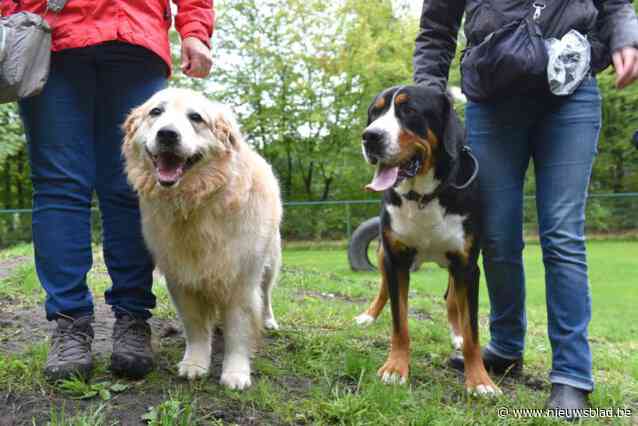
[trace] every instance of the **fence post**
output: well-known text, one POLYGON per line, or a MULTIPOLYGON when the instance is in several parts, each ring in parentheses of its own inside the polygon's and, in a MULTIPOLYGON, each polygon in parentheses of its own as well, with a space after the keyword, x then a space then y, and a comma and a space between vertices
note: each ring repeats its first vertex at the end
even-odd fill
POLYGON ((346 231, 348 240, 350 240, 352 231, 351 226, 351 216, 350 203, 345 203, 346 209, 346 231))

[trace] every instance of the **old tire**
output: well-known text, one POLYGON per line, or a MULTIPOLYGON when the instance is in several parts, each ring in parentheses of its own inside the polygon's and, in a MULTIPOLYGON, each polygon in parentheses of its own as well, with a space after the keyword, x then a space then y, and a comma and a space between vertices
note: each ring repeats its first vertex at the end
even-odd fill
MULTIPOLYGON (((369 260, 368 253, 370 244, 380 237, 380 217, 374 217, 365 221, 356 228, 352 235, 348 249, 348 259, 352 271, 374 271, 378 268, 369 260)), ((420 264, 413 264, 409 271, 414 272, 420 270, 420 264)))
POLYGON ((371 243, 375 240, 379 238, 380 226, 380 217, 374 217, 365 221, 356 228, 352 235, 348 249, 348 258, 350 266, 353 271, 375 271, 377 268, 371 262, 368 256, 368 250, 371 243))

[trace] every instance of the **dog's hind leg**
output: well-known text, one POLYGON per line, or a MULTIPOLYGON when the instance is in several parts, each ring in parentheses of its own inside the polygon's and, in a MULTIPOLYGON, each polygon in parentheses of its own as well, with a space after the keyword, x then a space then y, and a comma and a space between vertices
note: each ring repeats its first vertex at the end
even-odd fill
POLYGON ((281 266, 281 245, 279 233, 277 234, 273 242, 269 261, 265 267, 261 283, 262 295, 264 303, 263 308, 263 320, 264 328, 274 330, 280 329, 274 315, 272 305, 272 291, 277 282, 281 266))
POLYGON ((459 317, 458 308, 456 302, 456 298, 453 280, 451 274, 449 278, 448 288, 446 292, 446 300, 448 319, 450 330, 450 335, 452 344, 455 350, 462 350, 463 346, 463 338, 461 325, 459 321, 459 317))
MULTIPOLYGON (((223 315, 224 327, 224 358, 220 383, 232 389, 245 389, 251 385, 250 357, 258 342, 261 333, 263 312, 263 304, 261 286, 259 280, 262 274, 253 272, 249 277, 250 281, 242 285, 231 299, 223 315)), ((262 264, 259 270, 261 272, 262 264)))
MULTIPOLYGON (((381 276, 379 292, 367 310, 355 317, 355 322, 361 326, 366 326, 374 322, 378 317, 384 308, 388 300, 388 291, 386 279, 386 274, 382 272, 381 276)), ((378 252, 378 260, 379 268, 382 269, 383 255, 383 251, 381 247, 378 252)))
POLYGON ((167 285, 171 297, 176 307, 179 316, 183 322, 186 344, 186 348, 183 359, 178 365, 179 376, 191 379, 207 375, 210 368, 212 347, 212 321, 210 308, 200 296, 179 285, 172 285, 167 280, 167 285))

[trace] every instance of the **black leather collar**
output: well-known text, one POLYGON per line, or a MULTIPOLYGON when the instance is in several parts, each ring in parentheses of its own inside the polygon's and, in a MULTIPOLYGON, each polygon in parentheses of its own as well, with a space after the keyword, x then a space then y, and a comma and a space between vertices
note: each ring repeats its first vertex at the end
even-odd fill
POLYGON ((452 165, 452 169, 444 181, 435 188, 433 192, 425 194, 421 194, 413 190, 400 194, 404 199, 417 202, 419 209, 424 209, 426 205, 441 194, 445 190, 451 187, 457 190, 461 190, 467 188, 477 177, 479 169, 478 161, 471 151, 470 146, 464 146, 461 150, 460 154, 456 161, 452 165), (473 172, 466 182, 461 185, 456 185, 454 182, 456 178, 461 161, 460 156, 464 154, 472 159, 474 166, 474 170, 473 172))

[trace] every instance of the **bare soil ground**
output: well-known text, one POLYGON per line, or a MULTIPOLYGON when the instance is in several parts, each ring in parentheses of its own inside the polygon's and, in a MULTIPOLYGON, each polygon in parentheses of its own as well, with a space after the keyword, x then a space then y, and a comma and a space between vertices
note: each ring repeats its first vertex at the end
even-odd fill
MULTIPOLYGON (((166 391, 167 381, 174 385, 184 381, 176 377, 174 362, 164 356, 165 351, 179 349, 180 355, 184 347, 184 340, 177 320, 153 318, 149 321, 153 332, 153 346, 156 353, 156 371, 163 380, 161 384, 147 383, 143 380, 139 382, 132 382, 132 386, 125 392, 117 394, 104 405, 104 414, 107 424, 130 425, 147 424, 141 418, 153 406, 160 404, 168 398, 166 391)), ((3 390, 0 383, 0 426, 30 424, 34 418, 37 424, 46 424, 50 421, 52 406, 58 411, 63 410, 66 418, 81 412, 97 410, 103 402, 95 399, 88 401, 78 400, 42 386, 39 392, 25 393, 3 390)), ((42 307, 12 308, 10 301, 0 301, 0 354, 18 354, 47 338, 55 324, 46 320, 42 307)), ((278 419, 269 414, 231 400, 212 398, 208 397, 197 402, 197 408, 211 419, 232 424, 247 425, 268 424, 279 424, 278 419)), ((112 348, 112 328, 114 319, 109 306, 98 299, 95 306, 93 357, 108 365, 112 348)), ((210 380, 215 380, 221 373, 223 350, 223 337, 219 332, 215 338, 210 380)), ((306 392, 310 386, 310 382, 291 377, 285 379, 282 385, 290 387, 291 391, 306 392)), ((116 380, 107 373, 92 378, 94 382, 102 380, 116 380)))
MULTIPOLYGON (((130 386, 126 392, 114 394, 107 404, 98 399, 83 400, 67 395, 52 387, 34 384, 33 391, 23 392, 6 387, 0 382, 0 426, 15 425, 50 424, 53 411, 64 418, 74 417, 80 413, 101 411, 106 424, 131 425, 148 424, 142 417, 150 408, 168 400, 167 388, 187 383, 177 377, 173 360, 164 355, 169 351, 183 353, 184 343, 179 322, 175 319, 151 318, 149 322, 153 332, 153 346, 156 353, 157 375, 163 379, 160 383, 127 382, 130 386)), ((19 355, 36 344, 46 342, 55 325, 46 319, 43 307, 8 298, 0 299, 0 356, 19 355)), ((204 413, 207 418, 216 422, 242 425, 271 424, 281 424, 279 420, 271 414, 229 399, 207 397, 195 401, 198 414, 204 413)), ((109 306, 105 304, 103 297, 95 296, 95 311, 93 353, 94 360, 107 366, 112 349, 112 331, 114 317, 109 306)), ((210 380, 220 376, 223 354, 223 336, 219 333, 215 340, 210 380)), ((9 277, 16 268, 29 261, 29 256, 0 259, 0 280, 9 277)), ((310 386, 310 381, 292 377, 281 384, 296 392, 306 392, 310 386)), ((107 372, 94 375, 93 382, 118 380, 107 372)))
MULTIPOLYGON (((57 411, 64 410, 66 418, 82 412, 97 410, 103 402, 95 399, 89 401, 79 400, 66 396, 62 393, 43 388, 37 393, 24 393, 4 390, 0 388, 0 426, 31 424, 34 418, 37 424, 47 424, 50 420, 52 407, 57 411)), ((47 338, 55 325, 47 320, 41 307, 13 310, 4 303, 0 302, 0 354, 18 353, 47 338)), ((107 424, 130 425, 147 424, 141 418, 153 406, 160 404, 168 398, 166 391, 166 380, 156 385, 144 382, 125 382, 132 385, 127 391, 113 396, 104 407, 104 414, 107 424)), ((157 374, 173 384, 187 383, 176 377, 174 363, 162 354, 166 350, 179 348, 180 354, 184 347, 184 341, 177 320, 152 318, 150 322, 153 333, 153 346, 156 353, 157 374)), ((229 400, 213 399, 208 396, 198 401, 197 412, 205 412, 211 419, 231 424, 246 425, 262 424, 268 418, 268 425, 281 423, 271 415, 229 400)), ((95 305, 93 357, 108 365, 113 344, 111 333, 114 320, 109 307, 102 302, 95 305)), ((215 338, 210 380, 215 380, 221 373, 223 350, 223 336, 219 333, 215 338)), ((309 388, 310 384, 293 377, 281 384, 298 392, 309 388)), ((93 378, 94 383, 103 380, 116 380, 108 375, 103 374, 93 378)))

